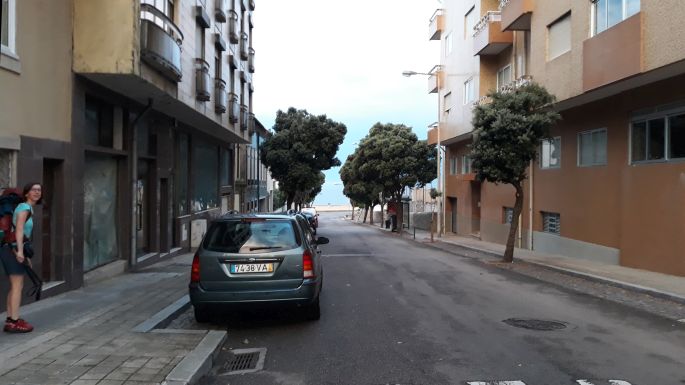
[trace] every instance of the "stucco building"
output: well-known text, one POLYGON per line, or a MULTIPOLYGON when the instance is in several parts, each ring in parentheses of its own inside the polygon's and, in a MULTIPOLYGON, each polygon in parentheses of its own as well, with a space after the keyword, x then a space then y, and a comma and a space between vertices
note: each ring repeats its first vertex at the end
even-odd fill
POLYGON ((488 102, 487 93, 497 89, 506 92, 531 81, 542 84, 558 99, 557 108, 563 119, 552 129, 554 139, 541 145, 538 162, 529 168, 518 246, 551 253, 685 276, 685 38, 685 26, 681 23, 685 10, 680 0, 554 1, 526 0, 445 0, 429 22, 429 39, 441 41, 440 65, 433 69, 428 92, 437 93, 440 105, 440 126, 429 131, 429 142, 436 143, 440 129, 440 144, 445 147, 445 231, 505 244, 514 201, 514 188, 475 181, 468 154, 472 131, 471 121, 473 105, 488 102))
POLYGON ((33 264, 48 283, 48 294, 80 287, 89 274, 104 266, 117 270, 147 264, 198 245, 209 219, 229 209, 240 209, 242 197, 234 192, 239 146, 250 142, 249 127, 255 125, 252 112, 254 61, 252 39, 254 0, 124 0, 103 2, 88 0, 2 0, 2 51, 0 69, 0 188, 38 180, 45 185, 45 203, 35 214, 34 244, 40 259, 33 264))

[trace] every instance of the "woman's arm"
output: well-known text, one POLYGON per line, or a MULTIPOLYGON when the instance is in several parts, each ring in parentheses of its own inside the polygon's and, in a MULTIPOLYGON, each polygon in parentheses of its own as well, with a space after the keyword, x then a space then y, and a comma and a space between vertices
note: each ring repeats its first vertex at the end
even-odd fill
POLYGON ((25 259, 23 252, 24 236, 24 227, 29 215, 29 210, 25 210, 17 213, 17 222, 15 228, 16 241, 17 249, 15 253, 18 262, 23 263, 25 259))

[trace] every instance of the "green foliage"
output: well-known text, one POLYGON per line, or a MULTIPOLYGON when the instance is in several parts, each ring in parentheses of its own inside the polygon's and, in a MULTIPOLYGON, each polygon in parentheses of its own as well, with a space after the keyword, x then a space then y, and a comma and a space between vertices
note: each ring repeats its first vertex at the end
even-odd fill
POLYGON ((286 198, 284 194, 279 189, 275 189, 273 193, 274 193, 274 208, 279 208, 283 207, 286 203, 286 198))
POLYGON ((280 189, 286 195, 288 207, 293 203, 300 205, 304 203, 311 202, 320 191, 324 181, 323 171, 340 165, 340 161, 336 156, 339 146, 343 141, 347 130, 345 125, 329 119, 324 115, 317 116, 310 114, 305 110, 298 110, 292 107, 285 112, 278 110, 273 128, 274 134, 263 143, 261 155, 261 161, 269 168, 274 179, 278 180, 280 189))
POLYGON ((353 200, 369 199, 373 196, 377 196, 379 192, 397 202, 401 200, 402 192, 407 188, 421 187, 436 178, 436 170, 435 149, 424 141, 420 141, 412 131, 410 127, 400 124, 386 124, 376 123, 370 130, 368 135, 362 139, 354 154, 347 161, 341 172, 341 177, 345 186, 345 194, 353 200))
POLYGON ((432 188, 431 187, 430 194, 431 199, 435 200, 438 197, 442 196, 442 192, 441 192, 434 188, 432 188))
POLYGON ((492 93, 487 95, 492 99, 491 103, 479 106, 474 109, 473 125, 474 129, 474 137, 471 152, 472 165, 477 175, 478 180, 517 185, 526 179, 526 170, 532 160, 536 159, 537 153, 542 141, 550 138, 550 129, 560 119, 560 115, 551 109, 551 105, 555 99, 540 85, 532 84, 521 87, 510 93, 492 93))

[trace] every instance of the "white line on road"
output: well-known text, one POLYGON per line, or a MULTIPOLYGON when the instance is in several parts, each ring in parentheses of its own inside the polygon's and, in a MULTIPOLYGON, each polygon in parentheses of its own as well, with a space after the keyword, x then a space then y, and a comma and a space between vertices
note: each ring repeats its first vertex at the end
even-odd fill
MULTIPOLYGON (((612 385, 631 385, 629 382, 621 380, 608 380, 609 384, 612 385)), ((587 380, 577 380, 576 382, 580 385, 593 385, 595 384, 587 380)))
POLYGON ((469 382, 466 384, 471 385, 526 385, 524 382, 520 381, 495 381, 493 382, 469 382))

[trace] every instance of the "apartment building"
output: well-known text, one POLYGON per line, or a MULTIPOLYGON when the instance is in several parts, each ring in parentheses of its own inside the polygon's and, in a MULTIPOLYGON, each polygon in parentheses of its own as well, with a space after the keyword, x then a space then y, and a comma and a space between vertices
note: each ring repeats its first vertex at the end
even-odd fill
POLYGON ((5 187, 38 180, 45 185, 46 203, 36 212, 35 243, 40 260, 33 262, 53 293, 80 287, 86 276, 104 266, 121 270, 150 263, 198 245, 210 219, 229 209, 240 209, 234 188, 240 145, 249 143, 248 128, 255 118, 252 113, 254 58, 252 39, 254 0, 127 0, 100 2, 89 0, 2 0, 2 55, 0 59, 0 186, 5 187))
POLYGON ((250 144, 246 145, 247 163, 247 181, 245 194, 246 198, 246 211, 251 212, 268 212, 273 211, 273 183, 270 183, 271 177, 267 167, 261 162, 260 157, 261 150, 264 140, 271 136, 271 132, 264 127, 259 120, 254 119, 253 124, 250 129, 250 144))
POLYGON ((469 158, 473 106, 488 102, 487 93, 496 89, 506 93, 530 81, 544 85, 557 99, 562 120, 552 129, 553 139, 542 144, 538 161, 529 168, 517 247, 677 275, 685 275, 685 131, 685 38, 685 27, 680 21, 685 15, 685 9, 679 0, 587 0, 579 1, 501 0, 444 0, 429 22, 429 39, 441 41, 440 65, 433 69, 427 91, 438 94, 441 112, 438 127, 429 131, 429 142, 445 146, 445 231, 505 244, 514 204, 514 188, 476 181, 469 158))

